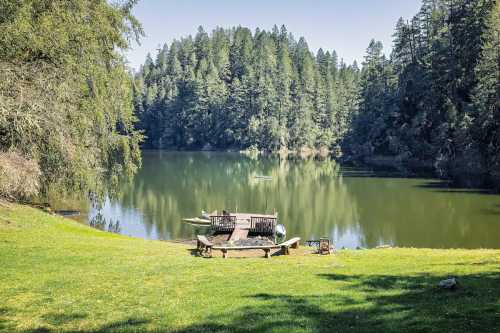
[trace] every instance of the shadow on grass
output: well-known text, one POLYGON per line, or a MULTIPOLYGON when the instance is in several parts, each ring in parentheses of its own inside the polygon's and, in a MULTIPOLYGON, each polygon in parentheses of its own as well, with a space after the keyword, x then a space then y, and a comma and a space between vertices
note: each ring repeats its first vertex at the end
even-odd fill
MULTIPOLYGON (((55 329, 47 327, 40 327, 33 329, 20 331, 23 333, 51 333, 60 332, 83 333, 97 333, 120 332, 148 332, 148 330, 140 327, 150 322, 150 320, 143 319, 137 318, 131 318, 113 322, 99 327, 95 329, 87 330, 81 330, 75 329, 65 330, 57 325, 54 325, 55 329)), ((64 321, 64 319, 58 319, 52 318, 52 320, 60 321, 64 321)))
POLYGON ((14 326, 12 322, 8 320, 9 312, 10 314, 10 309, 9 309, 5 307, 0 307, 0 332, 8 332, 12 330, 13 330, 14 326))
MULTIPOLYGON (((246 253, 243 249, 242 251, 228 251, 228 259, 246 259, 265 258, 263 250, 248 250, 246 253), (248 255, 248 251, 251 251, 252 255, 248 255)), ((222 252, 218 250, 213 250, 211 256, 204 254, 206 253, 200 255, 199 251, 195 248, 185 250, 192 256, 207 259, 222 258, 222 252)), ((280 249, 273 249, 271 252, 271 257, 276 257, 285 255, 284 251, 280 249)))
POLYGON ((500 281, 499 274, 483 274, 459 276, 461 287, 455 291, 441 291, 435 286, 443 277, 425 275, 407 276, 377 275, 373 276, 330 274, 326 274, 319 277, 340 283, 331 288, 336 291, 325 295, 311 295, 299 296, 283 294, 256 294, 248 297, 253 301, 258 300, 258 306, 246 306, 236 309, 228 309, 227 313, 209 318, 204 322, 175 332, 181 333, 198 332, 257 332, 261 333, 276 332, 453 332, 494 332, 500 319, 500 314, 497 305, 500 298, 500 281))
POLYGON ((82 313, 49 313, 42 316, 43 319, 50 324, 56 326, 61 325, 82 319, 86 318, 88 314, 82 313))
MULTIPOLYGON (((277 293, 258 293, 248 296, 242 296, 241 303, 246 305, 238 307, 228 307, 225 311, 214 314, 195 324, 179 329, 168 327, 147 328, 144 324, 155 323, 147 319, 130 319, 111 323, 92 330, 51 330, 43 327, 38 329, 24 332, 60 332, 91 333, 114 332, 166 332, 187 333, 194 332, 233 333, 254 332, 260 333, 279 332, 317 332, 321 333, 334 332, 495 332, 500 319, 500 312, 498 306, 500 299, 500 271, 478 274, 458 275, 460 286, 457 291, 444 291, 437 288, 437 283, 446 276, 420 274, 411 276, 388 275, 366 275, 322 274, 317 276, 320 280, 331 281, 331 292, 324 294, 315 294, 315 284, 311 283, 309 293, 296 295, 277 293)), ((65 318, 60 318, 58 322, 64 322, 65 318)))

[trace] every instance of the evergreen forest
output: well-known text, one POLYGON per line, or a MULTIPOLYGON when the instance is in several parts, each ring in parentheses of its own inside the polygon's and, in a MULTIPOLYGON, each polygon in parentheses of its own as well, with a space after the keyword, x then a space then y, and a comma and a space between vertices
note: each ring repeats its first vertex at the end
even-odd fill
POLYGON ((273 152, 323 151, 343 160, 363 163, 381 161, 435 170, 442 177, 457 179, 485 176, 488 185, 500 183, 500 2, 493 0, 423 0, 419 11, 412 19, 396 21, 391 52, 385 52, 382 43, 374 39, 367 46, 365 57, 360 62, 346 63, 335 50, 311 50, 304 38, 297 38, 283 26, 274 26, 270 31, 241 27, 219 27, 207 32, 200 26, 195 36, 187 36, 162 47, 136 71, 129 69, 123 52, 144 35, 141 25, 131 12, 137 0, 109 1, 13 0, 0 2, 0 193, 3 198, 20 199, 51 191, 66 192, 102 193, 103 189, 133 175, 141 164, 140 148, 195 150, 253 150, 273 152))
POLYGON ((392 52, 386 56, 381 42, 373 40, 369 43, 363 63, 346 64, 335 50, 312 52, 304 38, 297 39, 283 26, 267 31, 258 29, 254 32, 242 26, 227 29, 217 28, 209 33, 200 26, 195 36, 188 36, 163 46, 153 58, 150 54, 134 78, 134 102, 139 127, 146 136, 145 147, 176 149, 255 149, 269 151, 327 150, 350 161, 370 161, 381 157, 398 163, 436 170, 443 177, 483 175, 496 182, 500 181, 500 4, 493 0, 423 0, 420 11, 410 20, 401 19, 395 24, 392 52))

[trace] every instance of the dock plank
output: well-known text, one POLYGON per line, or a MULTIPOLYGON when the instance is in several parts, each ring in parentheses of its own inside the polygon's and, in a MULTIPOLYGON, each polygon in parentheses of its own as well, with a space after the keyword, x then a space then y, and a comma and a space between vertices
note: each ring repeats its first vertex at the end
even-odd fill
POLYGON ((238 226, 233 230, 233 231, 229 239, 230 241, 234 241, 247 239, 249 231, 249 229, 247 228, 242 228, 238 226))

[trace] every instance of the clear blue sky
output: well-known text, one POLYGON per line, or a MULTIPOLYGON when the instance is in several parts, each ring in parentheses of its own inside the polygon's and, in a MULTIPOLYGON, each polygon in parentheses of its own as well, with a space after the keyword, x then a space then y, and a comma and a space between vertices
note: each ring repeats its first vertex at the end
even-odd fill
POLYGON ((356 59, 361 62, 369 42, 373 38, 383 42, 386 53, 391 50, 394 27, 399 17, 410 18, 417 13, 420 6, 420 0, 244 0, 141 0, 134 10, 134 14, 142 23, 147 36, 142 39, 141 46, 134 45, 132 50, 126 53, 131 67, 136 68, 143 63, 147 53, 155 54, 158 46, 187 35, 196 33, 198 26, 202 25, 209 32, 216 26, 229 27, 241 25, 254 29, 258 27, 269 31, 274 24, 285 24, 297 39, 303 35, 314 52, 321 47, 325 50, 335 49, 344 60, 349 63, 356 59))

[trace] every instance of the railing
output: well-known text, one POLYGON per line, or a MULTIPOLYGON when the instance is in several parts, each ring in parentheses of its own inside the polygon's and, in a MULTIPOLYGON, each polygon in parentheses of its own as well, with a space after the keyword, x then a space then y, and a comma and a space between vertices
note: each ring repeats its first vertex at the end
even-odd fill
POLYGON ((250 228, 249 232, 253 234, 274 236, 276 232, 277 218, 273 217, 251 217, 250 222, 250 228))
POLYGON ((212 229, 217 232, 230 232, 234 230, 236 225, 236 216, 223 215, 221 216, 210 216, 211 224, 212 229))

